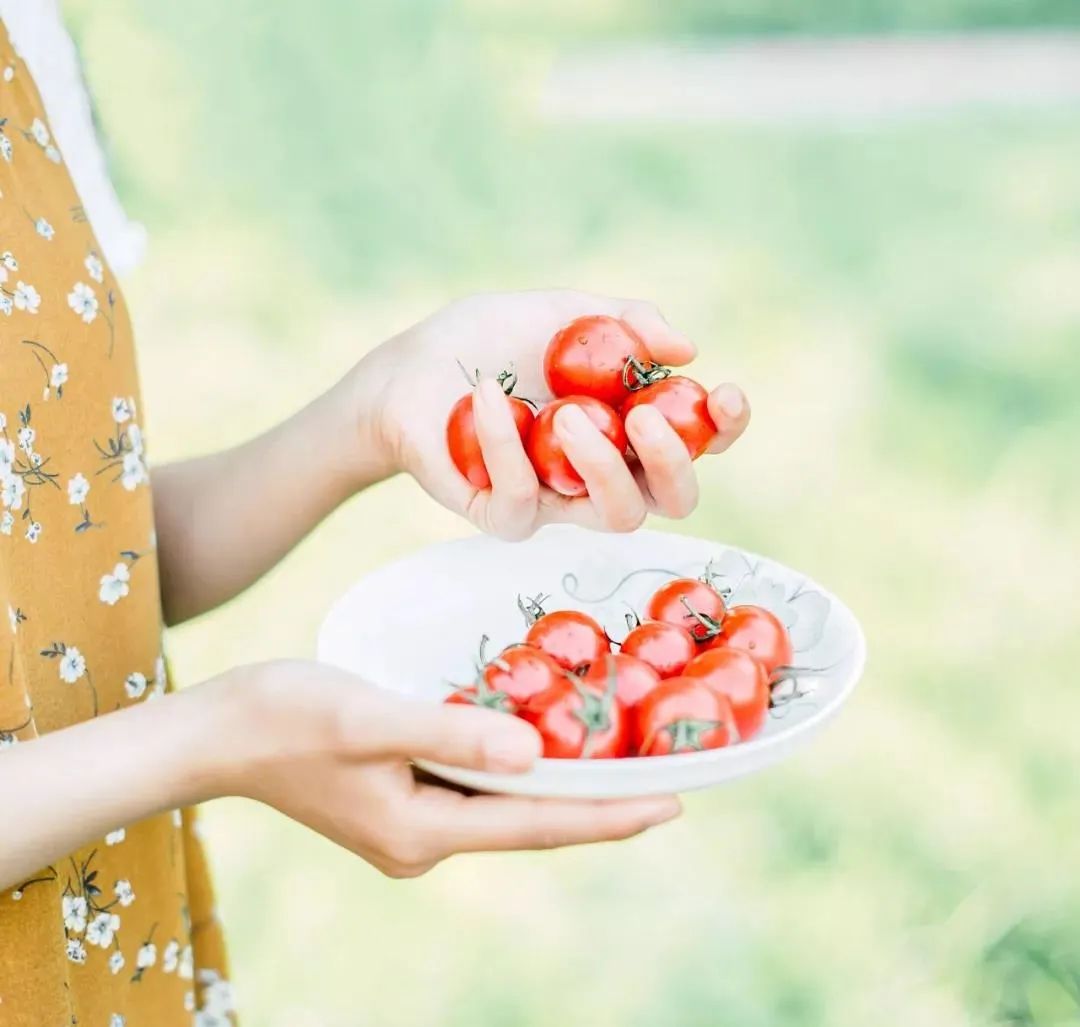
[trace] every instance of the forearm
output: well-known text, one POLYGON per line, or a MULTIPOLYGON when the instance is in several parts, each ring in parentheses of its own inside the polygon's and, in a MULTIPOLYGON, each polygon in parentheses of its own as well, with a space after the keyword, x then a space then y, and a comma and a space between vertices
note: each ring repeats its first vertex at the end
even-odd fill
POLYGON ((368 401, 351 376, 271 431, 232 450, 165 466, 154 471, 155 516, 165 618, 175 624, 223 603, 257 580, 346 498, 391 473, 374 432, 365 431, 363 411, 356 407, 368 401))
POLYGON ((224 706, 203 685, 186 692, 139 704, 9 748, 0 753, 0 823, 4 824, 0 847, 0 889, 14 887, 41 868, 114 829, 164 810, 192 804, 213 796, 226 778, 223 757, 230 731, 224 706))

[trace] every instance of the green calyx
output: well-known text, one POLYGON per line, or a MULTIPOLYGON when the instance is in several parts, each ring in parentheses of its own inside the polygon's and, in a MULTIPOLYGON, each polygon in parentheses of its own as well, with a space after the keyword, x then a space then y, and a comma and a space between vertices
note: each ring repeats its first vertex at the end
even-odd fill
POLYGON ((625 388, 632 393, 671 376, 672 371, 668 367, 651 362, 643 362, 633 356, 629 356, 622 371, 622 381, 625 388))
POLYGON ((526 621, 526 626, 530 627, 538 621, 546 612, 542 604, 551 597, 542 593, 532 597, 523 597, 519 595, 517 599, 517 605, 526 621))
POLYGON ((617 687, 617 668, 613 657, 609 654, 607 658, 607 680, 603 693, 599 693, 583 684, 576 676, 568 675, 582 701, 581 707, 573 712, 573 716, 585 726, 586 735, 582 750, 582 758, 590 758, 596 736, 612 728, 612 713, 617 687))
POLYGON ((692 719, 680 719, 672 722, 665 727, 671 738, 671 745, 672 753, 699 751, 704 749, 702 735, 723 725, 723 721, 692 719))
POLYGON ((684 595, 680 597, 680 602, 703 630, 691 629, 691 633, 697 641, 703 641, 716 637, 722 630, 721 622, 694 609, 684 595))

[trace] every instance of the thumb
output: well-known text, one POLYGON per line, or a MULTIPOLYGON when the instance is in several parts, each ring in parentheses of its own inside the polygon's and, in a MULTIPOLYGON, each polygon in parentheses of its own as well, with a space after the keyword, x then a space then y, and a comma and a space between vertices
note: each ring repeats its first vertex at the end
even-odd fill
POLYGON ((505 713, 468 705, 442 704, 400 698, 372 688, 364 697, 363 710, 350 711, 342 725, 345 752, 360 758, 419 758, 466 768, 501 773, 520 773, 529 770, 541 751, 541 740, 535 729, 524 721, 505 713))

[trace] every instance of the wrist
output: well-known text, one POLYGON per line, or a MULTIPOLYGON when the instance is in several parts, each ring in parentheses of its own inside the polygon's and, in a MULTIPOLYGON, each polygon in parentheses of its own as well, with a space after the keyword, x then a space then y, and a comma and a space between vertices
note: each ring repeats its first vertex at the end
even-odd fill
POLYGON ((387 414, 387 398, 391 378, 383 365, 380 349, 361 359, 325 397, 335 428, 335 437, 342 443, 333 447, 341 453, 351 495, 390 477, 401 471, 393 426, 387 414))

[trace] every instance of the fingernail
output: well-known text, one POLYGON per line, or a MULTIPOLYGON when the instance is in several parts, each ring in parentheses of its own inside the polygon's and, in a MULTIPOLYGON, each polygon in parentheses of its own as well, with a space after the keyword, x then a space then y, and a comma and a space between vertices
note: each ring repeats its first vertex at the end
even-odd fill
POLYGON ((490 404, 497 401, 499 394, 502 394, 502 389, 494 379, 488 378, 482 378, 477 385, 476 394, 476 398, 485 404, 490 404))
POLYGON ((647 825, 651 827, 667 822, 679 816, 682 811, 681 801, 674 797, 669 797, 657 802, 646 818, 647 825))
POLYGON ((666 420, 660 412, 651 406, 640 406, 631 411, 627 423, 632 424, 633 432, 646 442, 660 442, 664 437, 666 420))
POLYGON ((573 404, 569 404, 559 409, 554 419, 554 424, 557 432, 561 435, 578 436, 587 431, 591 421, 581 408, 573 404))
POLYGON ((723 412, 735 421, 741 416, 745 405, 745 400, 742 392, 735 384, 727 383, 718 387, 714 394, 716 402, 723 412))

